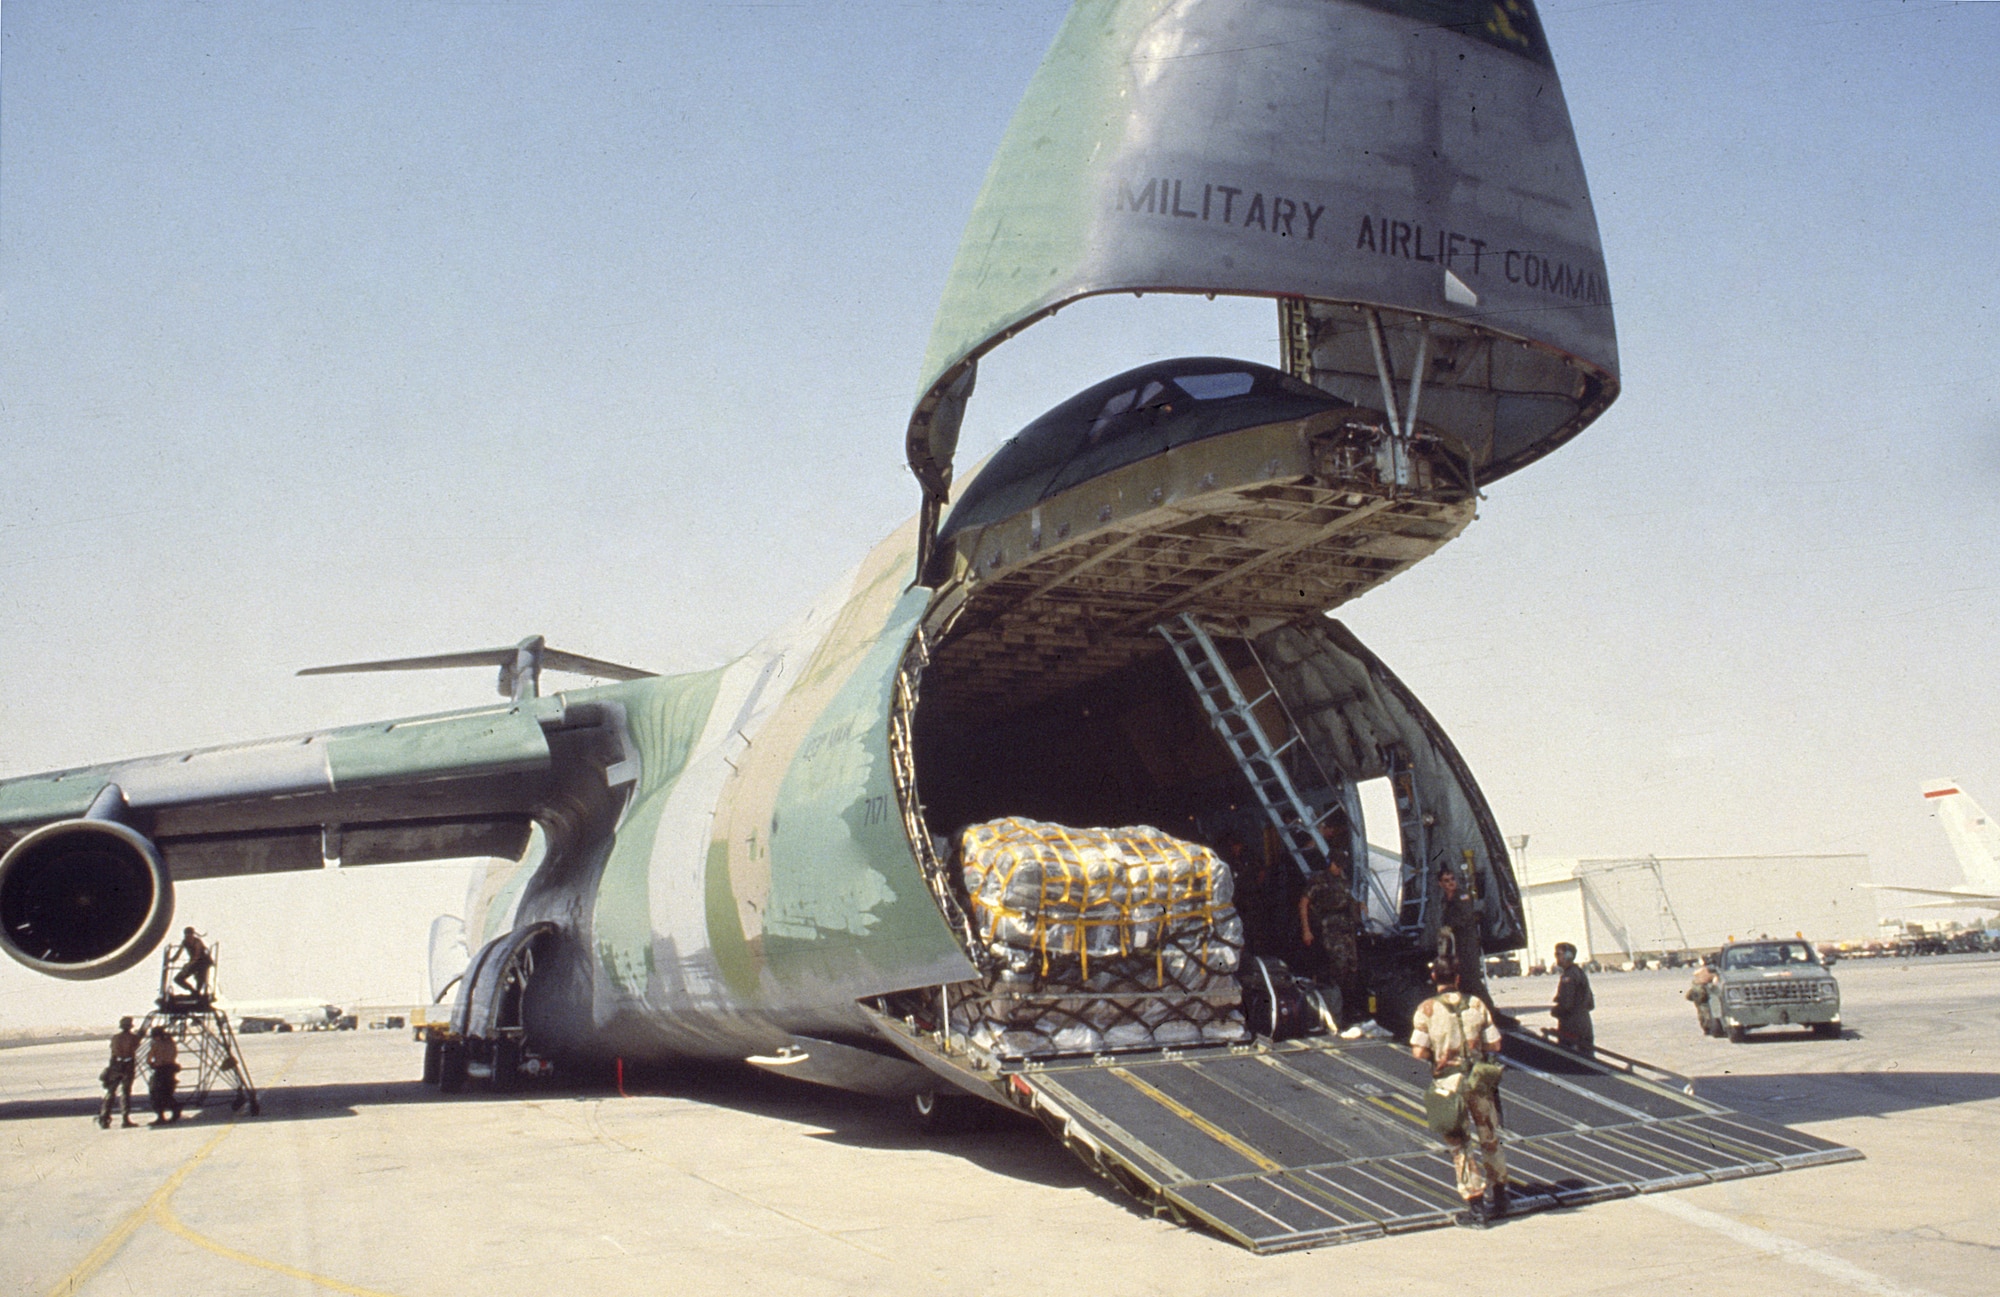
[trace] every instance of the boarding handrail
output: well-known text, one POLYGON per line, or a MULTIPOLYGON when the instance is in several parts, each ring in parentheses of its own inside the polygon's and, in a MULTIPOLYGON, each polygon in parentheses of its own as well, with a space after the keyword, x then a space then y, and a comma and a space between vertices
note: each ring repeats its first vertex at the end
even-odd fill
POLYGON ((1594 1045, 1588 1053, 1571 1048, 1560 1040, 1556 1032, 1549 1028, 1522 1025, 1502 1032, 1520 1036, 1557 1049, 1578 1059, 1597 1063, 1635 1078, 1667 1084, 1688 1094, 1693 1094, 1691 1078, 1654 1064, 1594 1045))

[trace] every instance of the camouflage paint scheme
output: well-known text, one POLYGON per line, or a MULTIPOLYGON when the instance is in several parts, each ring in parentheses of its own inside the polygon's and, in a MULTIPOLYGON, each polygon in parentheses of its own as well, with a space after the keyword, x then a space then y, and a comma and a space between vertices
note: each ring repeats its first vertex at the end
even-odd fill
MULTIPOLYGON (((914 525, 900 529, 804 618, 722 669, 561 693, 522 704, 341 729, 259 744, 95 766, 0 783, 0 832, 79 817, 107 784, 117 784, 153 833, 180 878, 246 872, 244 855, 211 859, 202 840, 172 834, 175 809, 221 799, 241 824, 284 819, 287 801, 310 807, 315 793, 364 797, 369 790, 429 784, 449 789, 452 777, 541 770, 553 760, 542 726, 553 715, 609 705, 622 719, 623 758, 603 771, 620 793, 608 831, 553 837, 537 825, 520 860, 494 863, 474 885, 464 917, 473 949, 523 923, 556 917, 588 961, 588 977, 537 1005, 545 1039, 559 1049, 740 1057, 783 1042, 791 1031, 864 1031, 852 1002, 860 997, 972 975, 911 854, 889 769, 888 720, 896 673, 931 592, 912 585, 914 525)), ((279 842, 311 841, 310 861, 266 853, 255 869, 321 867, 327 825, 295 817, 279 842)))
POLYGON ((964 978, 973 972, 935 904, 910 849, 889 772, 888 733, 894 678, 931 592, 908 584, 915 559, 913 523, 878 547, 854 573, 801 619, 722 671, 645 683, 663 720, 636 740, 657 769, 641 777, 594 898, 591 927, 597 964, 590 1018, 619 1038, 675 1052, 734 1056, 783 1043, 785 1034, 866 1030, 852 1004, 858 997, 964 978))

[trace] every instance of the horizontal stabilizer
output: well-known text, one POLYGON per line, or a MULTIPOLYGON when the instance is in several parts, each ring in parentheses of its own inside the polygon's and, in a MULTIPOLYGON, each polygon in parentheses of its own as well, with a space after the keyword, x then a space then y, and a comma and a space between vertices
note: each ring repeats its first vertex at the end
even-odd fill
POLYGON ((516 698, 537 696, 540 670, 553 669, 603 679, 626 681, 653 677, 658 673, 545 647, 544 637, 532 636, 515 645, 451 653, 314 667, 297 672, 301 676, 493 666, 500 668, 499 693, 516 698))

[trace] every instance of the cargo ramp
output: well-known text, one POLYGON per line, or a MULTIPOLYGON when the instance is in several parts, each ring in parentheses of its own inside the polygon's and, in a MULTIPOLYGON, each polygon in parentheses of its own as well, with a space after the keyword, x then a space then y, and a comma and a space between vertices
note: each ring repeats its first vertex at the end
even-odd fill
MULTIPOLYGON (((1047 1061, 1000 1062, 948 1045, 911 1023, 882 1016, 881 1027, 911 1056, 957 1084, 1034 1114, 1092 1167, 1162 1213, 1205 1226, 1259 1253, 1323 1246, 1448 1224, 1460 1207, 1449 1152, 1424 1124, 1421 1096, 1429 1070, 1394 1041, 1327 1038, 1047 1061)), ((1639 1065, 1587 1059, 1516 1032, 1504 1045, 1508 1070, 1502 1093, 1504 1135, 1514 1212, 1569 1206, 1861 1158, 1856 1151, 1695 1098, 1639 1065)))

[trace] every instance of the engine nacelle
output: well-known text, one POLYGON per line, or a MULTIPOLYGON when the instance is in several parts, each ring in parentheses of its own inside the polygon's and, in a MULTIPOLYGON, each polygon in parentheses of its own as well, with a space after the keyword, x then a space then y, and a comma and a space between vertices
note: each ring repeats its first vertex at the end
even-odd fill
POLYGON ((126 825, 107 819, 73 819, 46 825, 31 832, 0 857, 0 946, 15 960, 39 973, 71 980, 92 980, 116 975, 146 958, 169 932, 174 910, 172 879, 156 847, 147 837, 126 825))

